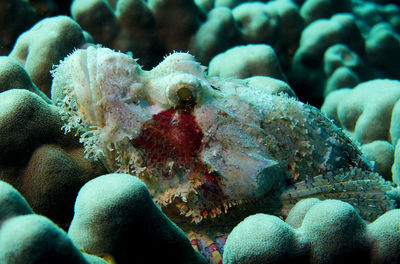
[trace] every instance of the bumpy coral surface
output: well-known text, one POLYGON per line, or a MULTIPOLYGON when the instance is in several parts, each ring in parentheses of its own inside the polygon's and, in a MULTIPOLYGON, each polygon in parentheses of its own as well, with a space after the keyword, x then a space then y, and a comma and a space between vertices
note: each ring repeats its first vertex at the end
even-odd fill
POLYGON ((384 214, 369 225, 359 216, 354 208, 347 203, 336 200, 327 200, 323 201, 313 198, 300 201, 292 210, 285 222, 275 216, 263 214, 249 216, 233 229, 227 240, 224 255, 223 263, 249 264, 254 263, 340 263, 372 263, 376 264, 391 263, 399 263, 400 242, 399 237, 399 219, 400 210, 393 210, 384 214))
POLYGON ((39 263, 86 264, 106 264, 107 262, 95 256, 86 254, 82 254, 63 230, 44 216, 34 214, 32 210, 26 201, 17 190, 7 183, 0 181, 0 263, 27 264, 39 263))
POLYGON ((384 194, 392 188, 377 174, 372 173, 369 163, 347 137, 329 120, 316 109, 286 96, 274 96, 260 86, 251 86, 249 81, 208 77, 203 68, 189 53, 173 53, 151 71, 144 71, 129 55, 98 47, 90 47, 86 50, 78 50, 64 60, 53 73, 52 99, 61 107, 65 122, 64 130, 78 129, 88 156, 100 159, 110 171, 129 172, 145 182, 153 198, 170 218, 184 229, 194 241, 210 239, 216 243, 246 215, 262 211, 285 216, 294 202, 305 197, 340 198, 354 204, 365 218, 373 219, 386 210, 392 208, 392 201, 384 194), (197 239, 193 232, 197 233, 201 238, 197 239))
POLYGON ((398 170, 393 168, 393 174, 390 169, 394 163, 393 152, 400 136, 399 121, 399 115, 400 83, 398 80, 382 79, 377 79, 370 81, 361 83, 352 89, 342 89, 331 93, 326 99, 321 109, 329 117, 335 120, 336 124, 344 129, 349 136, 354 140, 362 144, 362 148, 368 158, 376 162, 376 170, 387 179, 395 179, 394 182, 398 184, 398 170))
POLYGON ((127 174, 108 174, 93 179, 83 186, 77 197, 75 205, 75 214, 67 234, 77 246, 85 252, 92 254, 111 257, 119 264, 131 264, 134 258, 135 263, 162 263, 172 260, 176 264, 205 264, 206 260, 198 251, 194 250, 189 239, 182 230, 177 227, 160 209, 153 201, 144 183, 137 178, 127 174))
POLYGON ((24 66, 25 70, 29 73, 31 79, 40 90, 50 97, 51 78, 50 71, 53 65, 57 63, 68 54, 77 48, 83 47, 91 37, 84 33, 78 24, 68 16, 58 16, 41 20, 30 29, 19 36, 9 56, 15 59, 24 66))

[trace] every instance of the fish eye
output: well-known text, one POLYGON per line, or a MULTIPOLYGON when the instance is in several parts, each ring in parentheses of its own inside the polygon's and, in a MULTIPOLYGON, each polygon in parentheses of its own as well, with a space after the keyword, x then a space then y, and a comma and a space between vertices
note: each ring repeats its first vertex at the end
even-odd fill
POLYGON ((194 103, 195 100, 194 95, 192 91, 189 87, 185 86, 181 86, 177 91, 177 95, 179 99, 180 104, 188 105, 194 103))
POLYGON ((201 91, 202 87, 200 81, 197 77, 190 74, 184 73, 180 73, 172 76, 169 76, 167 80, 168 82, 167 86, 165 89, 165 93, 168 104, 173 107, 182 106, 190 106, 198 103, 201 96, 201 91))

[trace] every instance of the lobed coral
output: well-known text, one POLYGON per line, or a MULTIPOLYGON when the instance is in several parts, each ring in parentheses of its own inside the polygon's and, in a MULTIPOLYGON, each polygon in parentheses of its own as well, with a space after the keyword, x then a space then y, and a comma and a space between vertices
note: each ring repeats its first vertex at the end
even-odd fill
POLYGON ((51 76, 49 72, 54 64, 56 64, 64 57, 75 49, 86 45, 88 41, 91 41, 91 37, 85 34, 77 23, 70 18, 65 16, 56 17, 43 19, 28 31, 19 36, 12 50, 9 55, 9 57, 16 59, 26 70, 37 87, 50 98, 51 76))
POLYGON ((101 255, 111 255, 116 263, 132 263, 132 259, 138 262, 158 263, 167 259, 177 263, 191 263, 195 264, 206 263, 205 258, 198 252, 193 249, 187 236, 170 220, 165 216, 152 200, 149 192, 144 183, 132 175, 122 174, 108 174, 96 178, 84 185, 78 194, 75 205, 75 213, 67 234, 77 246, 90 254, 101 255))
POLYGON ((24 264, 33 263, 61 263, 70 264, 74 263, 85 264, 106 264, 107 262, 95 256, 81 253, 73 243, 66 233, 45 217, 34 214, 32 210, 20 193, 7 183, 0 181, 0 263, 7 263, 24 264))
POLYGON ((190 1, 155 0, 146 2, 142 1, 120 1, 110 2, 98 0, 89 2, 74 0, 71 9, 72 17, 86 30, 93 35, 95 41, 116 50, 127 51, 132 51, 134 56, 141 58, 141 63, 146 69, 157 64, 164 54, 176 50, 182 51, 187 50, 194 54, 203 64, 207 64, 217 54, 236 45, 250 43, 267 43, 280 50, 279 54, 283 54, 288 50, 294 50, 302 28, 297 27, 303 23, 295 4, 290 1, 273 1, 267 4, 258 3, 239 6, 231 11, 227 6, 231 4, 216 3, 214 9, 205 8, 208 4, 190 1), (171 18, 179 19, 178 23, 171 22, 171 18), (276 45, 271 42, 276 38, 276 45), (278 33, 281 37, 275 38, 278 33))
MULTIPOLYGON (((376 80, 361 83, 352 89, 342 89, 331 93, 327 97, 321 109, 329 117, 335 120, 336 124, 344 129, 349 136, 355 141, 360 143, 367 156, 372 160, 377 162, 376 169, 380 173, 389 181, 392 177, 391 168, 394 166, 394 158, 393 153, 399 137, 398 120, 398 110, 396 106, 399 99, 400 85, 399 81, 386 79, 378 79, 376 80)), ((393 177, 398 178, 397 173, 393 172, 393 177)))
POLYGON ((336 200, 328 200, 322 201, 312 198, 299 201, 292 209, 285 222, 277 217, 264 214, 258 214, 247 217, 233 229, 227 240, 224 250, 223 263, 347 263, 398 263, 400 250, 399 217, 400 212, 398 209, 387 212, 371 223, 367 224, 350 204, 336 200))
POLYGON ((0 11, 0 23, 2 26, 0 30, 1 37, 0 44, 0 56, 4 56, 8 54, 12 49, 15 42, 19 35, 28 29, 36 23, 38 19, 34 9, 29 5, 28 1, 23 0, 19 0, 13 1, 2 0, 0 3, 1 6, 0 11))
POLYGON ((217 76, 225 78, 231 77, 241 79, 256 76, 267 76, 279 80, 286 81, 286 78, 282 70, 278 59, 272 47, 264 44, 260 44, 256 45, 239 46, 228 50, 227 51, 216 56, 210 61, 208 73, 213 76, 217 76))
POLYGON ((32 81, 29 75, 26 71, 25 68, 14 59, 6 56, 1 56, 0 59, 0 91, 3 92, 7 90, 16 89, 25 89, 34 93, 38 95, 43 99, 49 103, 51 102, 47 96, 39 89, 37 87, 32 81))
MULTIPOLYGON (((0 144, 2 151, 0 155, 0 179, 13 185, 25 196, 36 212, 50 217, 55 221, 63 225, 68 224, 73 214, 73 206, 76 195, 83 184, 105 171, 100 164, 91 162, 83 157, 82 148, 72 135, 64 135, 61 130, 62 122, 55 106, 47 102, 39 96, 25 89, 12 89, 0 93, 0 144), (63 199, 60 199, 60 193, 63 193, 63 199)), ((23 74, 18 78, 23 86, 18 88, 25 88, 34 87, 32 83, 28 86, 23 81, 26 76, 17 66, 15 74, 23 74)), ((11 82, 3 82, 5 88, 11 82)))

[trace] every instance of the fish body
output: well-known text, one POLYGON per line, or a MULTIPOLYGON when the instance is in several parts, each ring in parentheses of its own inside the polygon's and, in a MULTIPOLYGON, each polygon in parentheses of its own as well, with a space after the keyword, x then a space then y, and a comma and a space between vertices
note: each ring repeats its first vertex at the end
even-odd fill
POLYGON ((208 256, 211 262, 218 263, 226 237, 230 230, 246 216, 260 212, 276 214, 285 217, 292 206, 299 200, 310 197, 342 199, 354 205, 365 219, 372 220, 393 206, 393 201, 385 194, 393 188, 373 171, 371 166, 354 143, 319 110, 284 94, 275 95, 267 91, 267 87, 252 87, 246 80, 228 79, 207 76, 205 69, 189 53, 174 53, 168 56, 157 66, 149 71, 142 70, 137 61, 125 54, 100 47, 89 47, 85 50, 78 50, 64 59, 53 72, 52 98, 60 108, 65 123, 64 128, 66 132, 75 131, 84 145, 87 156, 101 160, 110 172, 126 172, 140 178, 147 186, 154 200, 167 215, 189 235, 194 246, 208 256))

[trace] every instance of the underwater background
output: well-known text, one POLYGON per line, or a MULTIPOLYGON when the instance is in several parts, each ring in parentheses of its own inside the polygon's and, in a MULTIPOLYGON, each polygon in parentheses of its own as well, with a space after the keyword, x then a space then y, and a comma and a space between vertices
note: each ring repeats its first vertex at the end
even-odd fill
POLYGON ((400 210, 396 209, 400 200, 400 39, 400 8, 397 1, 325 0, 276 0, 268 1, 222 0, 88 0, 63 1, 41 0, 0 0, 0 263, 245 263, 400 263, 400 210))

